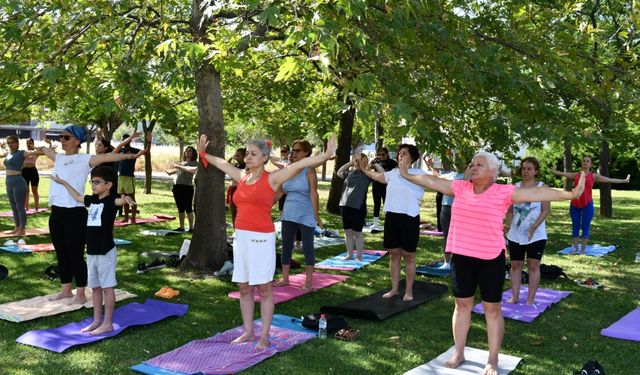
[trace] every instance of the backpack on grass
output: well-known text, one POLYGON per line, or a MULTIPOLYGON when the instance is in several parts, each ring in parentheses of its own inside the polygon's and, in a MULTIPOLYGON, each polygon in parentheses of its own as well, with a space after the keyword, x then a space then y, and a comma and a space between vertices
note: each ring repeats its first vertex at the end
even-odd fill
POLYGON ((541 264, 540 267, 540 272, 541 278, 545 279, 554 280, 560 277, 561 276, 565 276, 563 277, 568 278, 561 267, 554 265, 549 265, 541 264))
POLYGON ((596 360, 591 360, 587 362, 586 362, 582 368, 582 369, 578 371, 574 371, 574 375, 605 375, 605 371, 602 365, 596 360))

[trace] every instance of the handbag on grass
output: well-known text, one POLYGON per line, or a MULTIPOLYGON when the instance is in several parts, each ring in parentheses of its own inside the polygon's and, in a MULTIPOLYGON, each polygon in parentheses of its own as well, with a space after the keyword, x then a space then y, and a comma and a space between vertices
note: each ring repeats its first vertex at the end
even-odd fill
MULTIPOLYGON (((327 331, 334 332, 347 327, 348 325, 345 319, 340 316, 328 314, 324 314, 327 321, 327 331)), ((301 324, 306 328, 313 330, 318 331, 319 327, 320 313, 317 313, 304 316, 301 324)))

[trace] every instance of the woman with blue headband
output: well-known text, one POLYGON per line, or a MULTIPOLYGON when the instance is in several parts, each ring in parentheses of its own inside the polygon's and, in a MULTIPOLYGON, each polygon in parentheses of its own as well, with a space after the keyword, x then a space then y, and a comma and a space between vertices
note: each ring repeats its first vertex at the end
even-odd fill
MULTIPOLYGON (((49 221, 50 236, 56 252, 61 281, 61 291, 50 299, 55 300, 73 297, 71 304, 82 304, 86 302, 85 290, 87 283, 87 266, 84 258, 85 238, 84 234, 87 223, 87 211, 83 204, 75 200, 64 186, 52 180, 49 193, 49 203, 51 207, 51 215, 49 221), (75 297, 72 292, 74 279, 77 287, 77 292, 75 297)), ((60 136, 60 142, 63 153, 56 153, 53 148, 42 148, 44 154, 55 162, 52 174, 69 183, 75 190, 84 195, 87 178, 93 168, 101 164, 137 158, 143 155, 146 149, 136 154, 122 154, 108 153, 100 155, 79 154, 80 145, 87 140, 87 131, 76 124, 65 128, 60 136)))

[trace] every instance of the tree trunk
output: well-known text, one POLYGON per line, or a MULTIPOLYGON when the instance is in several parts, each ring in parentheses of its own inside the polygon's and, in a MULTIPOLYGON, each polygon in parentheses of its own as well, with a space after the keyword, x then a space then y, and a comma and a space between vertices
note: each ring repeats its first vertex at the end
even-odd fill
POLYGON ((145 194, 151 194, 152 180, 152 170, 151 147, 151 142, 146 139, 146 134, 152 132, 158 119, 154 119, 150 120, 146 120, 146 119, 142 121, 142 127, 144 134, 143 138, 144 142, 144 148, 148 150, 145 156, 145 194))
POLYGON ((376 152, 381 149, 384 145, 383 137, 384 133, 384 129, 382 125, 382 119, 381 110, 376 118, 374 130, 375 144, 375 150, 376 152))
MULTIPOLYGON (((564 143, 564 172, 573 172, 573 166, 572 155, 571 150, 572 152, 571 144, 568 139, 565 138, 564 143)), ((564 190, 571 191, 573 184, 573 180, 568 178, 564 178, 564 190)))
MULTIPOLYGON (((611 185, 607 183, 599 183, 600 197, 600 217, 612 218, 612 206, 611 185)), ((599 165, 599 174, 606 177, 609 177, 609 161, 610 157, 608 140, 603 139, 600 146, 599 165)))
MULTIPOLYGON (((198 180, 196 188, 198 191, 197 214, 194 231, 187 257, 181 264, 182 269, 194 269, 211 271, 220 267, 226 259, 226 247, 227 243, 225 214, 224 191, 224 173, 211 166, 204 168, 200 163, 197 173, 198 180)), ((209 61, 205 61, 197 70, 195 76, 196 93, 198 112, 198 132, 207 136, 210 142, 206 152, 217 156, 224 157, 224 128, 223 119, 220 74, 209 61)), ((192 0, 192 11, 191 28, 195 42, 210 43, 206 38, 206 27, 200 27, 202 16, 200 5, 201 0, 192 0)))
POLYGON ((343 181, 342 179, 337 177, 335 172, 343 165, 350 161, 350 153, 355 115, 355 108, 352 101, 347 98, 347 104, 349 105, 349 109, 342 112, 340 119, 340 124, 334 169, 332 174, 331 185, 327 206, 327 211, 334 214, 340 214, 339 203, 342 191, 343 181))

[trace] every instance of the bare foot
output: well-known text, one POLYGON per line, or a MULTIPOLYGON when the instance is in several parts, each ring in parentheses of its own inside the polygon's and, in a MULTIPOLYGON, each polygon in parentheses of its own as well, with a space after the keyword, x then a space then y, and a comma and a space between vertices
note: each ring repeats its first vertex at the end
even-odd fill
POLYGON ((454 352, 453 356, 452 356, 445 362, 445 366, 448 368, 457 368, 461 363, 465 361, 464 354, 464 353, 459 354, 461 353, 454 352))
POLYGON ((26 231, 25 230, 21 230, 17 232, 15 232, 15 235, 20 236, 24 236, 26 235, 26 231))
POLYGON ((129 222, 129 218, 123 218, 121 221, 121 223, 127 223, 129 222))
POLYGON ((114 330, 112 324, 109 324, 105 325, 104 323, 101 325, 96 329, 88 333, 91 334, 89 335, 95 336, 110 332, 114 330))
POLYGON ((576 247, 575 246, 569 254, 571 255, 572 254, 577 254, 578 252, 578 248, 576 247))
POLYGON ((80 330, 82 331, 79 332, 90 332, 98 328, 101 324, 101 322, 99 321, 94 320, 90 325, 80 330))
POLYGON ((306 284, 301 288, 301 290, 308 291, 313 291, 314 289, 312 285, 313 284, 308 284, 304 283, 306 284))
POLYGON ((230 342, 233 344, 237 344, 249 341, 251 341, 255 340, 255 336, 252 334, 243 333, 243 334, 230 342))
POLYGON ((274 281, 272 285, 275 287, 279 287, 289 285, 289 280, 287 279, 280 279, 276 281, 274 281))
POLYGON ((80 294, 77 293, 71 301, 70 304, 82 304, 86 303, 87 299, 85 294, 80 295, 80 294))
POLYGON ((397 293, 399 292, 392 290, 382 295, 383 298, 391 298, 399 294, 397 293))
POLYGON ((534 299, 528 299, 526 303, 528 305, 533 305, 535 303, 534 299))
POLYGON ((405 293, 405 295, 403 297, 403 301, 412 301, 413 299, 413 295, 411 294, 405 293))
POLYGON ((509 304, 517 304, 518 302, 518 298, 516 298, 513 296, 506 302, 509 304))
POLYGON ((586 250, 582 250, 580 253, 580 255, 586 255, 586 250))
POLYGON ((131 221, 132 224, 136 224, 136 219, 134 218, 132 218, 131 221))
POLYGON ((362 262, 363 261, 362 257, 358 257, 355 259, 359 262, 362 262))
POLYGON ((49 297, 49 301, 54 301, 63 299, 68 298, 74 297, 74 295, 70 292, 65 292, 61 291, 61 292, 49 297))
POLYGON ((353 259, 352 255, 350 255, 344 258, 342 259, 345 260, 353 260, 353 259))
POLYGON ((483 373, 483 375, 498 375, 498 366, 496 365, 490 364, 488 363, 485 367, 483 373))
POLYGON ((269 341, 267 336, 267 338, 263 338, 261 337, 256 347, 257 350, 265 350, 269 345, 269 341))

